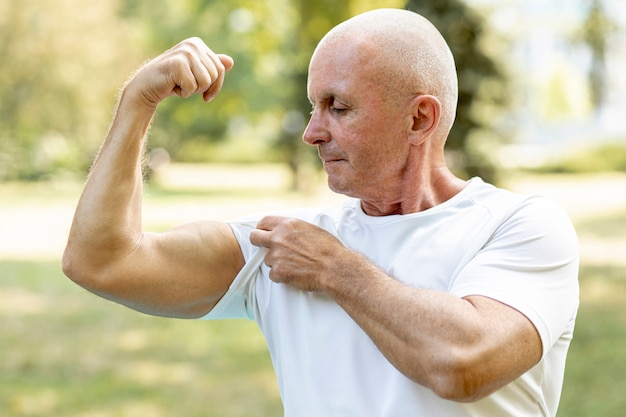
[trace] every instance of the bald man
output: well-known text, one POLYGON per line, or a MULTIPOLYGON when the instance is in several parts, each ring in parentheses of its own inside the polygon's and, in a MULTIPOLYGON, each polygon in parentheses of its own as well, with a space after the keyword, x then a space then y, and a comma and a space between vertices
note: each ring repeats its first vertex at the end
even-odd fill
POLYGON ((62 264, 68 277, 95 293, 145 313, 163 316, 214 319, 241 317, 255 320, 265 335, 277 377, 286 416, 554 416, 558 406, 566 358, 578 305, 577 238, 565 213, 543 197, 512 194, 475 178, 466 181, 454 176, 446 166, 443 147, 455 116, 457 85, 454 60, 442 36, 426 19, 410 11, 383 9, 363 13, 335 27, 322 40, 311 58, 307 90, 313 109, 303 140, 318 149, 331 189, 348 197, 342 208, 293 210, 266 217, 254 215, 225 223, 203 220, 161 233, 145 233, 141 226, 143 140, 158 104, 169 96, 201 94, 207 102, 216 96, 233 61, 229 56, 214 53, 198 38, 186 40, 143 66, 124 87, 110 131, 94 164, 80 200, 62 264))

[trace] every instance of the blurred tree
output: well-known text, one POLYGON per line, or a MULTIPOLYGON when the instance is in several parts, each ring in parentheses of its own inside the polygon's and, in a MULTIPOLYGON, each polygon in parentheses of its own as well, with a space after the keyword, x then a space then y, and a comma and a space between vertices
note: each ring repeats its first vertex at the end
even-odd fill
POLYGON ((580 35, 584 43, 590 48, 592 57, 588 77, 592 103, 596 111, 600 111, 605 102, 606 90, 606 56, 608 40, 613 32, 615 32, 617 26, 607 13, 602 0, 590 0, 589 6, 584 24, 580 35))
POLYGON ((435 2, 427 0, 409 0, 406 5, 407 9, 420 13, 431 21, 440 31, 448 43, 455 58, 459 81, 459 100, 456 121, 448 139, 447 148, 453 168, 463 176, 479 176, 488 181, 497 182, 497 163, 493 156, 494 148, 490 145, 503 141, 503 137, 498 137, 494 125, 495 115, 508 105, 507 82, 505 74, 499 67, 498 60, 484 51, 481 43, 484 31, 484 20, 461 0, 440 0, 435 2))
POLYGON ((203 39, 212 50, 231 55, 236 65, 229 73, 221 93, 212 104, 207 105, 198 97, 182 100, 172 99, 162 103, 151 132, 151 147, 165 147, 175 159, 192 162, 219 160, 241 162, 278 159, 279 155, 272 151, 271 144, 279 132, 286 98, 293 94, 294 86, 287 81, 293 57, 285 48, 293 33, 297 20, 290 0, 259 1, 251 0, 237 0, 229 2, 220 2, 212 0, 182 0, 161 2, 157 9, 151 0, 122 0, 120 17, 139 27, 144 34, 144 48, 154 55, 188 37, 197 36, 203 39))
MULTIPOLYGON (((137 28, 142 35, 140 46, 144 58, 153 57, 184 39, 194 36, 202 37, 214 50, 220 52, 225 49, 226 37, 221 35, 225 30, 227 12, 225 2, 199 0, 163 1, 156 7, 153 1, 139 0, 121 0, 119 10, 120 18, 137 28)), ((197 95, 185 100, 172 98, 161 103, 151 131, 151 139, 149 143, 150 147, 164 147, 176 159, 185 159, 185 140, 191 148, 197 141, 217 140, 224 137, 226 126, 225 112, 229 105, 206 105, 197 95)), ((186 159, 201 159, 206 155, 191 151, 186 159)), ((227 94, 223 94, 218 97, 223 101, 227 94)))
MULTIPOLYGON (((184 0, 162 2, 157 9, 150 0, 123 0, 120 15, 149 34, 145 37, 146 44, 156 53, 189 36, 201 36, 213 50, 230 54, 235 60, 235 67, 228 77, 222 92, 214 105, 206 106, 197 98, 185 100, 170 100, 162 104, 152 130, 151 146, 161 146, 170 151, 175 159, 190 161, 224 160, 238 162, 266 160, 286 162, 293 171, 293 189, 303 188, 314 171, 313 166, 319 167, 314 149, 302 144, 301 137, 310 108, 306 93, 306 81, 309 59, 318 41, 333 26, 356 12, 373 7, 370 0, 355 0, 340 2, 329 0, 314 2, 306 0, 237 0, 226 3, 207 0, 184 0)), ((404 0, 386 0, 376 6, 400 6, 404 0)))
POLYGON ((0 115, 0 179, 36 179, 58 170, 75 168, 79 165, 88 165, 108 123, 109 114, 115 98, 116 84, 123 82, 127 73, 126 65, 132 61, 128 45, 133 33, 131 28, 119 25, 115 17, 114 2, 83 3, 76 0, 5 0, 0 3, 0 115))
MULTIPOLYGON (((304 0, 234 0, 227 2, 212 0, 164 0, 156 6, 152 0, 119 0, 85 3, 78 0, 6 0, 0 3, 0 127, 0 179, 41 177, 57 170, 88 166, 107 128, 117 89, 142 60, 155 55, 187 37, 200 36, 214 50, 232 55, 236 63, 216 101, 207 105, 198 97, 168 100, 161 105, 152 129, 150 146, 166 148, 176 160, 196 162, 223 160, 234 162, 257 161, 287 161, 294 172, 294 188, 313 171, 307 167, 319 167, 312 148, 301 143, 301 136, 310 108, 306 95, 306 78, 309 58, 315 46, 328 29, 351 15, 376 7, 403 7, 405 0, 323 0, 315 2, 304 0)), ((477 103, 493 99, 500 90, 495 65, 479 51, 480 21, 457 2, 447 0, 435 3, 423 1, 424 13, 457 42, 451 42, 461 70, 462 86, 473 86, 462 92, 457 130, 464 134, 481 126, 477 103)), ((453 132, 450 148, 464 151, 468 149, 466 136, 453 132)), ((487 165, 469 152, 465 165, 470 170, 487 165)), ((413 8, 420 2, 412 1, 413 8)))
POLYGON ((316 2, 305 0, 293 0, 298 21, 294 35, 289 37, 285 48, 291 59, 291 63, 288 69, 287 79, 292 86, 291 92, 284 100, 284 105, 285 112, 282 119, 280 135, 274 146, 279 149, 292 171, 293 177, 292 188, 297 189, 306 187, 306 178, 312 174, 310 167, 317 163, 317 159, 313 157, 315 149, 303 146, 301 139, 311 108, 306 89, 309 60, 318 42, 333 26, 349 17, 349 2, 341 2, 330 0, 324 0, 316 2))

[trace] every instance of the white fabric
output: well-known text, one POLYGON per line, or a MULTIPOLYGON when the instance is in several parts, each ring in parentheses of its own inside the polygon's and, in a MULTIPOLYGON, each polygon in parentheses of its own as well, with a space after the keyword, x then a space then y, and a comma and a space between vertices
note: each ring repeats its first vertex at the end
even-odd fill
POLYGON ((268 267, 263 264, 264 252, 249 243, 249 235, 262 215, 231 223, 247 262, 225 296, 205 319, 247 317, 257 322, 266 338, 278 380, 286 416, 298 417, 365 416, 555 416, 562 384, 566 354, 572 337, 578 302, 578 251, 575 233, 565 213, 545 198, 517 195, 494 187, 475 177, 462 192, 443 204, 416 214, 375 217, 365 215, 357 200, 349 200, 340 212, 329 209, 296 211, 275 214, 297 217, 319 225, 338 236, 345 245, 364 254, 390 275, 409 286, 445 291, 457 296, 484 295, 512 306, 527 316, 537 328, 543 344, 543 357, 539 364, 506 387, 478 402, 463 404, 444 400, 403 376, 385 359, 365 333, 333 300, 322 294, 303 292, 268 280, 268 267))

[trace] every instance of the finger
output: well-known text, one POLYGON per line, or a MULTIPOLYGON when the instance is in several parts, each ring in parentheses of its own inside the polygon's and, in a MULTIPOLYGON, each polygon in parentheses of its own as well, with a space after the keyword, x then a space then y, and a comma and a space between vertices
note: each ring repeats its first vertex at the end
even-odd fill
POLYGON ((197 65, 196 61, 200 55, 198 52, 204 44, 200 38, 191 38, 183 41, 174 47, 162 54, 163 59, 167 59, 169 62, 171 82, 175 85, 171 90, 177 95, 186 98, 195 93, 198 89, 199 84, 206 83, 207 76, 206 71, 197 65))
MULTIPOLYGON (((210 68, 212 77, 212 83, 207 90, 203 92, 203 99, 207 102, 211 101, 219 92, 223 85, 226 71, 228 70, 222 59, 217 55, 207 48, 208 49, 205 61, 208 68, 210 68)), ((227 59, 227 64, 232 64, 232 57, 229 63, 227 59)), ((230 65, 231 69, 232 65, 230 65)))
POLYGON ((195 81, 195 89, 191 94, 199 93, 203 93, 209 89, 213 82, 213 80, 217 78, 217 69, 211 67, 207 67, 205 63, 198 59, 192 57, 190 61, 190 65, 195 81))
MULTIPOLYGON (((226 67, 222 62, 200 38, 191 38, 182 42, 170 51, 174 54, 174 58, 173 67, 176 69, 172 75, 175 86, 173 90, 175 94, 185 98, 197 93, 204 95, 210 90, 214 96, 219 90, 223 77, 226 67)), ((226 60, 227 64, 232 68, 232 58, 230 61, 226 60)))
POLYGON ((268 247, 270 246, 271 238, 271 232, 266 230, 254 229, 250 234, 250 241, 254 246, 268 247))
POLYGON ((174 70, 171 75, 174 86, 173 91, 175 94, 181 97, 186 98, 192 95, 198 89, 198 84, 190 63, 186 62, 180 62, 174 66, 174 70))
POLYGON ((226 71, 230 71, 233 68, 234 64, 234 59, 228 55, 224 54, 217 54, 218 57, 224 66, 226 71))
POLYGON ((220 62, 222 66, 221 70, 219 72, 219 77, 216 81, 211 87, 209 91, 205 92, 203 95, 204 100, 207 102, 211 101, 221 90, 224 83, 225 77, 225 73, 229 71, 233 68, 234 64, 234 60, 230 56, 223 54, 217 54, 216 56, 220 62))
POLYGON ((192 79, 185 85, 180 85, 181 91, 179 95, 187 97, 197 93, 202 94, 210 88, 212 84, 219 76, 219 70, 215 66, 212 60, 208 58, 207 53, 210 49, 206 45, 200 38, 190 38, 182 43, 181 51, 181 55, 185 61, 191 72, 192 79))
POLYGON ((279 216, 266 216, 261 218, 257 224, 257 229, 269 231, 273 230, 281 223, 283 222, 288 218, 279 216))

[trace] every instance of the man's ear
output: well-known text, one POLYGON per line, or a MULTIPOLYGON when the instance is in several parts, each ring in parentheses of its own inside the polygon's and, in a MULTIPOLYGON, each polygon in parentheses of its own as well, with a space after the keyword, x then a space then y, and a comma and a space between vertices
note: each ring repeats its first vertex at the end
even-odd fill
POLYGON ((442 107, 441 103, 435 96, 429 95, 416 95, 411 102, 412 113, 411 114, 412 119, 411 121, 409 142, 413 144, 418 145, 431 138, 437 129, 441 117, 442 107))

